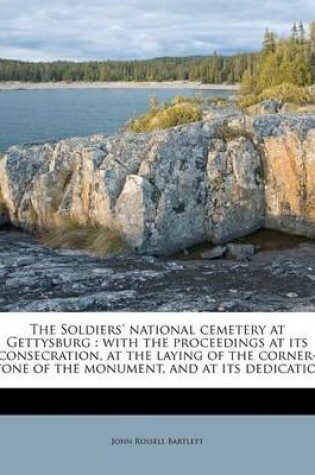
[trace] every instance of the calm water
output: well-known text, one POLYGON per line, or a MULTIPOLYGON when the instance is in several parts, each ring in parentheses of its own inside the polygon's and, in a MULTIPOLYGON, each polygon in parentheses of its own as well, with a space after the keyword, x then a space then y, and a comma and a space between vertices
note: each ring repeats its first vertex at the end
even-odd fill
POLYGON ((61 90, 30 90, 0 91, 0 151, 5 151, 10 145, 31 143, 39 141, 52 140, 101 133, 109 134, 118 130, 127 120, 144 112, 148 109, 148 102, 149 96, 156 95, 161 101, 167 100, 177 95, 193 96, 201 94, 206 97, 211 96, 228 97, 232 91, 208 90, 199 91, 195 90, 157 89, 128 89, 108 90, 104 89, 61 90))

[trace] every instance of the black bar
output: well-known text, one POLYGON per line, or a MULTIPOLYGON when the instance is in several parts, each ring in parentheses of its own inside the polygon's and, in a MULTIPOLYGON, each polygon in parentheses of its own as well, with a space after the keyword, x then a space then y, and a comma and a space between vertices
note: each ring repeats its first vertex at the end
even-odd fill
POLYGON ((305 415, 315 415, 315 389, 0 389, 0 396, 1 400, 0 409, 0 415, 163 415, 305 415))

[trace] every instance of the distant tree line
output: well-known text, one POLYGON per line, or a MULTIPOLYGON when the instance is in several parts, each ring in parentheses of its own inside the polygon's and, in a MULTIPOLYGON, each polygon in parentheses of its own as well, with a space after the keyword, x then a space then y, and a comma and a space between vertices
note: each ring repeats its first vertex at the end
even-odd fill
POLYGON ((277 38, 272 31, 266 30, 261 52, 259 54, 256 61, 245 71, 242 80, 242 90, 243 94, 258 94, 267 89, 276 87, 282 84, 290 84, 302 87, 312 85, 315 81, 315 20, 310 25, 307 32, 302 22, 298 24, 294 23, 291 31, 291 35, 287 38, 277 38))
POLYGON ((0 81, 49 82, 55 82, 64 81, 68 82, 79 81, 87 82, 102 81, 106 82, 113 81, 163 81, 186 80, 217 84, 227 83, 231 84, 239 82, 246 70, 253 70, 258 56, 253 53, 248 53, 231 56, 222 56, 215 53, 208 57, 189 57, 159 58, 150 60, 128 61, 70 62, 63 61, 51 62, 27 62, 12 60, 0 59, 0 81))

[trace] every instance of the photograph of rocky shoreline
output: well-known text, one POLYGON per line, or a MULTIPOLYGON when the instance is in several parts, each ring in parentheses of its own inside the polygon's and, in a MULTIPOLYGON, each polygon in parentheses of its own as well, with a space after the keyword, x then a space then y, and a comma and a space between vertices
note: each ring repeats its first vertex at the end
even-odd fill
POLYGON ((46 63, 0 60, 0 102, 8 113, 9 128, 3 123, 3 130, 11 131, 14 122, 21 137, 29 137, 29 144, 6 147, 7 142, 0 137, 0 179, 0 310, 5 311, 200 311, 234 312, 315 311, 315 91, 315 22, 307 30, 302 23, 293 25, 290 37, 283 38, 266 29, 262 50, 241 55, 205 57, 118 63, 46 63), (74 130, 84 130, 84 121, 96 124, 104 111, 96 111, 99 100, 117 120, 114 131, 95 125, 95 135, 75 136, 74 130), (70 129, 76 113, 54 117, 54 102, 57 108, 70 98, 71 107, 85 101, 77 110, 81 129, 70 129), (36 127, 52 116, 53 127, 46 126, 47 138, 37 142, 36 127), (133 113, 124 122, 128 109, 119 116, 127 101, 133 113), (149 100, 149 110, 143 110, 143 93, 149 100), (156 83, 168 68, 169 80, 156 83), (142 70, 143 83, 136 81, 142 70), (182 92, 176 96, 167 89, 182 92), (125 82, 126 70, 132 75, 125 82), (105 70, 108 74, 108 82, 104 81, 105 70), (217 85, 211 86, 214 77, 217 85))
POLYGON ((2 286, 0 296, 2 310, 68 310, 217 311, 311 311, 314 305, 313 287, 315 278, 314 175, 315 116, 309 115, 291 115, 275 114, 246 116, 233 109, 222 115, 193 124, 145 134, 120 133, 110 137, 100 136, 65 140, 58 143, 11 148, 0 161, 2 216, 2 229, 0 233, 2 286), (86 232, 95 235, 90 249, 73 250, 84 241, 86 232), (56 232, 50 231, 59 222, 56 232))

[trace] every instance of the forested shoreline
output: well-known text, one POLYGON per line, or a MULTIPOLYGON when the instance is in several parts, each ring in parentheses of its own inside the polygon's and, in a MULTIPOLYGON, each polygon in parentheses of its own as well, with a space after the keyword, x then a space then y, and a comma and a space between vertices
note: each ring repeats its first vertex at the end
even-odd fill
POLYGON ((296 85, 301 87, 311 85, 315 80, 315 20, 306 29, 302 22, 293 24, 290 37, 285 38, 277 37, 275 33, 267 29, 262 44, 262 49, 256 53, 243 53, 232 56, 223 56, 216 53, 210 56, 172 57, 166 57, 147 60, 114 61, 110 60, 104 61, 73 62, 69 61, 41 62, 33 62, 5 59, 0 59, 0 82, 12 81, 37 83, 58 82, 143 82, 186 81, 208 84, 229 84, 242 83, 242 91, 244 95, 261 93, 265 89, 287 83, 296 85))
POLYGON ((205 84, 232 84, 240 82, 245 71, 253 68, 258 56, 254 53, 245 53, 233 56, 222 56, 215 54, 208 57, 181 57, 158 58, 150 60, 130 61, 70 62, 61 61, 51 62, 30 62, 0 59, 0 81, 43 82, 107 82, 124 81, 128 82, 135 81, 139 82, 154 81, 160 82, 167 81, 199 81, 205 84))

